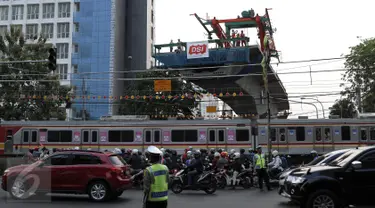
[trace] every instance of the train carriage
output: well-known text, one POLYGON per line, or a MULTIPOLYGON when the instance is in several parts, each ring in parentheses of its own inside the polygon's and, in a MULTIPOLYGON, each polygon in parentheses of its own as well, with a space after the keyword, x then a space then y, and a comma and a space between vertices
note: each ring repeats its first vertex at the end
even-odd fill
MULTIPOLYGON (((115 148, 127 148, 145 150, 149 144, 165 148, 174 149, 181 153, 189 146, 196 148, 222 148, 227 150, 244 148, 248 149, 260 145, 267 149, 268 134, 266 120, 258 120, 257 128, 252 128, 250 120, 246 119, 235 119, 231 120, 177 120, 155 121, 146 120, 138 121, 88 121, 84 122, 76 121, 67 122, 63 121, 51 121, 45 122, 41 121, 29 122, 16 121, 2 122, 0 126, 0 153, 4 153, 4 143, 8 135, 12 137, 14 148, 24 153, 28 149, 42 145, 48 148, 68 148, 79 147, 83 149, 102 150, 111 150, 115 148)), ((322 154, 334 150, 366 145, 375 145, 375 119, 307 119, 305 120, 272 120, 270 133, 272 148, 283 154, 290 154, 297 155, 309 153, 313 149, 322 154)))

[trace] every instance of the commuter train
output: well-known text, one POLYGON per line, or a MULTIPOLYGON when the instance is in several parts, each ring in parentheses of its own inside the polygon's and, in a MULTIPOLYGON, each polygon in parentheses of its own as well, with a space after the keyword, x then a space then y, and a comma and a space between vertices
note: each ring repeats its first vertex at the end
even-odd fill
MULTIPOLYGON (((31 148, 42 145, 48 148, 68 148, 79 147, 83 149, 102 150, 112 150, 116 148, 126 148, 144 150, 150 145, 177 150, 180 154, 190 146, 194 148, 221 148, 226 150, 243 148, 248 149, 261 145, 267 151, 267 120, 258 120, 255 126, 247 119, 215 120, 174 120, 156 121, 147 119, 140 121, 21 121, 5 121, 0 123, 0 154, 4 154, 4 143, 8 138, 13 140, 14 152, 24 152, 31 148)), ((298 155, 309 153, 314 149, 322 154, 334 150, 375 144, 375 119, 327 119, 283 120, 271 120, 271 131, 272 149, 278 150, 281 154, 298 155)))

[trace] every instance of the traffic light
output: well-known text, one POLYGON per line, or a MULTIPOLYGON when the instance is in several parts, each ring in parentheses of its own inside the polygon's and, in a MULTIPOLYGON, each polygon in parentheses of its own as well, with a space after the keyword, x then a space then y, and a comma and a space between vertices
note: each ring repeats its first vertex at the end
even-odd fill
POLYGON ((57 57, 56 59, 57 55, 56 50, 54 48, 50 48, 49 50, 49 54, 48 61, 49 59, 48 67, 51 71, 55 71, 57 67, 57 57))

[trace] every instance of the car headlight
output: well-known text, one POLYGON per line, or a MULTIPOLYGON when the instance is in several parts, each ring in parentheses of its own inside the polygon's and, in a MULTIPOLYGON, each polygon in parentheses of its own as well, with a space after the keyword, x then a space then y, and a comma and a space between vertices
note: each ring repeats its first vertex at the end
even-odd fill
POLYGON ((292 183, 293 184, 299 184, 304 182, 305 180, 305 178, 304 177, 294 176, 288 176, 287 179, 287 181, 292 183))

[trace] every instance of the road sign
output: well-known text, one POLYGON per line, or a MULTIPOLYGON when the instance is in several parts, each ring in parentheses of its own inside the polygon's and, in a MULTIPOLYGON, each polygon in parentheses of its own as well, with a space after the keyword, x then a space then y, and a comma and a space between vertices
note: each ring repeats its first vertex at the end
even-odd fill
POLYGON ((216 113, 217 111, 217 107, 215 106, 207 106, 206 108, 206 112, 209 113, 216 113))
POLYGON ((157 92, 164 92, 168 91, 168 92, 172 91, 171 88, 172 88, 171 85, 171 80, 154 80, 154 91, 157 92))

